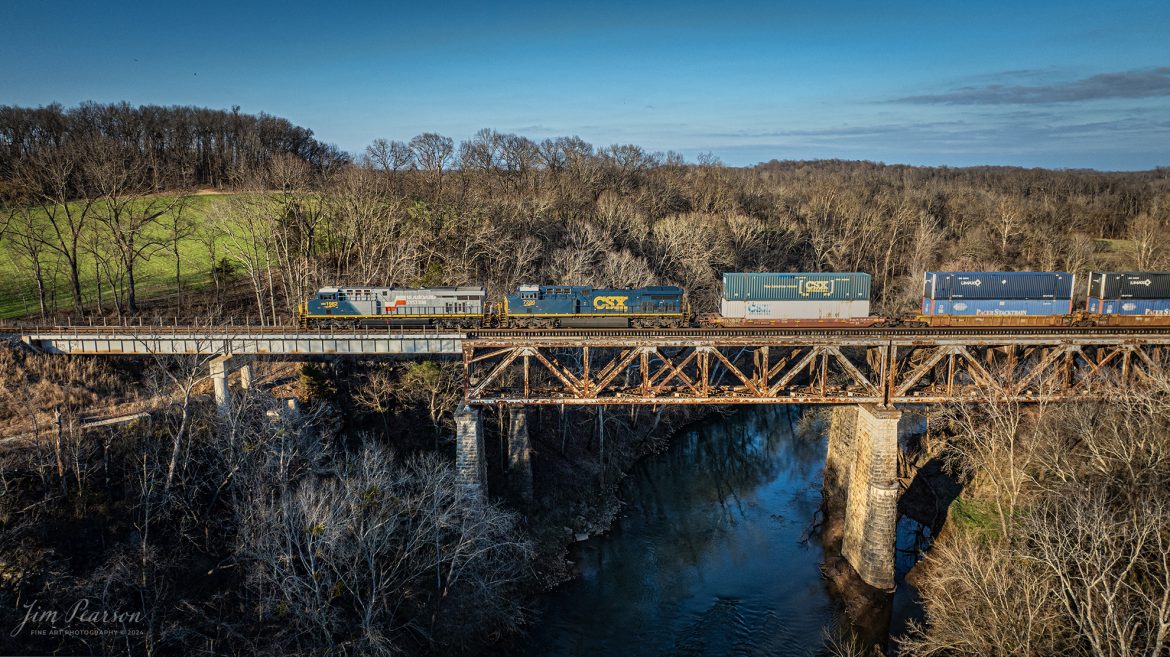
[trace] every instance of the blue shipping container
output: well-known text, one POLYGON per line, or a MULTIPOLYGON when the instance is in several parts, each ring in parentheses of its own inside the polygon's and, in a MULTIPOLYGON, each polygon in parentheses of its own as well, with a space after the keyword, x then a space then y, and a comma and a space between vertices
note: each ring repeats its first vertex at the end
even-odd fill
POLYGON ((926 272, 924 283, 924 299, 975 299, 998 300, 1016 299, 1020 300, 1035 299, 1071 299, 1074 280, 1073 274, 1065 272, 926 272))
POLYGON ((723 299, 730 301, 845 301, 868 300, 870 295, 871 277, 868 273, 854 272, 808 273, 802 272, 780 273, 753 272, 749 273, 724 273, 723 278, 723 299))
POLYGON ((926 299, 922 310, 925 315, 959 315, 963 316, 986 315, 1063 315, 1071 312, 1071 300, 1021 300, 1017 299, 981 300, 964 299, 960 300, 934 300, 926 299))
POLYGON ((1170 272, 1091 272, 1089 279, 1088 296, 1092 298, 1111 299, 1170 299, 1170 272))
POLYGON ((1170 315, 1170 299, 1125 299, 1121 300, 1111 299, 1102 299, 1092 297, 1088 298, 1088 312, 1098 314, 1139 315, 1170 315))

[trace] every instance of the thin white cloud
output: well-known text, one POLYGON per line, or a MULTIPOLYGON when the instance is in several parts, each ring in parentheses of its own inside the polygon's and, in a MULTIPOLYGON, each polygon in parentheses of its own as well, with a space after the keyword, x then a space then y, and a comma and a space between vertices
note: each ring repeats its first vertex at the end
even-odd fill
POLYGON ((1035 85, 993 85, 963 87, 942 93, 910 96, 899 98, 895 102, 919 104, 970 105, 1016 105, 1062 103, 1107 99, 1131 99, 1170 96, 1170 66, 1100 74, 1072 81, 1035 85))

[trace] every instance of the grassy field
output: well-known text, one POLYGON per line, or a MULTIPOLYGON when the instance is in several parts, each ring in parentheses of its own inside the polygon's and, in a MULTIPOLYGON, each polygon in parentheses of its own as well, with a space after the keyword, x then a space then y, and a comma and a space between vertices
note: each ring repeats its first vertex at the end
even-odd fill
MULTIPOLYGON (((35 315, 39 312, 35 281, 30 265, 21 259, 8 237, 0 240, 0 318, 16 318, 35 315)), ((148 259, 139 261, 136 268, 137 289, 140 302, 175 294, 175 256, 169 244, 153 251, 148 259)), ((210 274, 212 264, 207 245, 198 233, 180 241, 179 256, 181 264, 184 291, 205 288, 212 284, 210 274)), ((66 263, 56 254, 46 250, 43 260, 49 307, 67 312, 71 306, 69 275, 66 263)), ((207 211, 216 204, 223 203, 226 196, 221 194, 201 194, 190 197, 183 213, 183 220, 190 220, 196 231, 206 232, 208 224, 207 211)), ((83 254, 80 260, 80 277, 83 299, 87 306, 95 304, 98 286, 93 257, 83 254)), ((153 226, 147 236, 166 242, 172 226, 170 218, 163 218, 160 224, 153 226)), ((103 281, 104 305, 109 312, 113 305, 108 282, 103 281)), ((217 245, 217 256, 223 258, 223 249, 217 245)))

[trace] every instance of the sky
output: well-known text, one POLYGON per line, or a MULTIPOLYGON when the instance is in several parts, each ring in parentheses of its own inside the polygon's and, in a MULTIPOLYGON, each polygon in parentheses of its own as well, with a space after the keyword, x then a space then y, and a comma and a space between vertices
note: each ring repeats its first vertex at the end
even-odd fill
POLYGON ((6 0, 0 3, 0 105, 76 104, 83 101, 202 106, 281 116, 312 130, 319 139, 356 154, 376 138, 407 140, 421 132, 439 132, 460 141, 484 128, 536 138, 574 135, 598 146, 633 143, 654 151, 674 150, 693 162, 700 153, 712 153, 729 165, 748 165, 772 159, 842 158, 925 165, 1003 165, 1131 170, 1170 165, 1170 0, 905 2, 901 0, 730 2, 659 1, 425 2, 185 2, 6 0))

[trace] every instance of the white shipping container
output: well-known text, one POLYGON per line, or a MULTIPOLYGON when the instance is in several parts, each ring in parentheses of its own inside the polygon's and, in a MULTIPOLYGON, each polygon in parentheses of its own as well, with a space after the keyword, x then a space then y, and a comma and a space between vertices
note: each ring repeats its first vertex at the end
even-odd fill
POLYGON ((851 319, 868 317, 870 310, 870 300, 818 301, 756 301, 728 300, 724 299, 720 304, 723 317, 737 319, 784 320, 817 319, 851 319))

